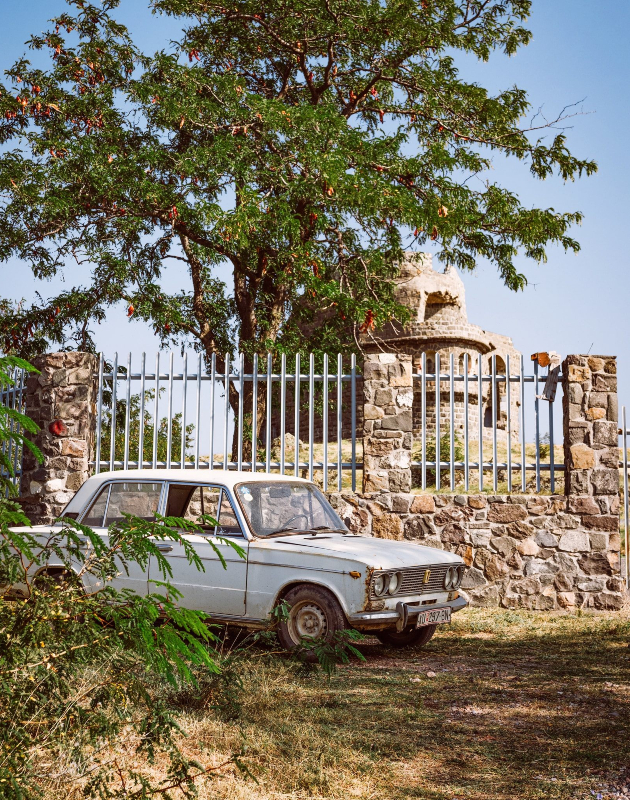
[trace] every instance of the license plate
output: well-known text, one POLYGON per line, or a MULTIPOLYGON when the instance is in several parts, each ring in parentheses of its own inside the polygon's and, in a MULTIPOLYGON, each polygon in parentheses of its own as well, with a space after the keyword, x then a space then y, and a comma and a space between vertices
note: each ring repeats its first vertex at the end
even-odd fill
POLYGON ((416 626, 417 628, 429 625, 448 623, 451 621, 451 608, 447 606, 419 612, 417 619, 416 626))

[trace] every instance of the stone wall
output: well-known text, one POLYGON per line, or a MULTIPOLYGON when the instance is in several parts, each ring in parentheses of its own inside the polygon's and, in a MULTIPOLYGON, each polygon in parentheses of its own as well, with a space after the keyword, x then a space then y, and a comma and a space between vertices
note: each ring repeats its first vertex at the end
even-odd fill
POLYGON ((27 381, 25 399, 27 414, 42 428, 34 440, 44 455, 44 464, 39 464, 30 451, 25 451, 21 483, 20 500, 29 519, 35 524, 51 523, 91 473, 89 463, 92 457, 95 432, 98 360, 95 356, 87 353, 67 352, 47 355, 34 359, 34 365, 41 374, 31 374, 27 381))
POLYGON ((617 518, 606 500, 591 498, 587 501, 559 496, 518 496, 398 494, 381 492, 371 494, 329 493, 330 501, 351 530, 384 538, 409 541, 458 553, 469 567, 462 585, 473 605, 544 610, 585 608, 618 609, 623 605, 624 587, 619 572, 620 541, 617 518))

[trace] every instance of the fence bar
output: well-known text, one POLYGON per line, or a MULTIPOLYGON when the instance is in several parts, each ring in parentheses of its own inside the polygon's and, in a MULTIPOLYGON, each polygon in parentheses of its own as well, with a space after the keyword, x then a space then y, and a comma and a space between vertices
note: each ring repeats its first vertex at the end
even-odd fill
POLYGON ((126 404, 125 417, 124 440, 124 445, 123 468, 128 470, 129 462, 129 440, 130 418, 131 388, 131 372, 132 354, 129 353, 127 362, 126 385, 126 404))
POLYGON ((253 357, 252 378, 252 439, 251 443, 252 451, 252 455, 251 459, 252 465, 251 471, 255 473, 257 470, 258 446, 257 437, 258 415, 257 416, 258 396, 258 355, 256 352, 253 357))
POLYGON ((464 479, 465 491, 469 492, 469 425, 468 420, 469 398, 469 386, 468 382, 469 364, 469 354, 464 354, 464 406, 465 410, 464 417, 464 445, 465 451, 464 455, 465 471, 464 479))
POLYGON ((435 485, 436 491, 439 491, 441 484, 441 431, 440 427, 441 405, 440 391, 441 385, 441 375, 440 354, 436 352, 435 359, 435 414, 436 418, 435 429, 435 461, 436 465, 435 480, 435 485))
POLYGON ((271 427, 272 405, 272 372, 273 368, 272 353, 267 353, 267 375, 266 379, 267 383, 266 402, 266 455, 265 472, 270 473, 271 451, 271 427))
POLYGON ((309 447, 309 463, 308 470, 309 480, 313 481, 313 469, 314 457, 313 453, 314 445, 314 354, 310 352, 309 361, 309 447))
POLYGON ((281 440, 280 449, 280 472, 284 477, 285 469, 285 447, 286 425, 286 353, 282 353, 281 357, 280 404, 280 419, 281 429, 280 436, 281 440))
POLYGON ((159 376, 160 352, 158 350, 156 357, 155 386, 154 409, 154 426, 153 437, 152 460, 152 468, 157 469, 158 443, 159 421, 159 397, 160 393, 159 384, 160 377, 159 376))
POLYGON ((549 416, 549 428, 550 450, 550 490, 552 494, 555 493, 555 465, 554 442, 553 412, 554 408, 553 401, 550 400, 548 404, 549 416))
POLYGON ((351 460, 352 466, 351 470, 352 486, 352 491, 356 492, 356 355, 352 353, 351 358, 351 460))
POLYGON ((146 400, 145 396, 146 374, 146 353, 143 351, 141 359, 141 377, 140 400, 139 436, 138 443, 138 469, 144 469, 144 450, 145 404, 146 400))
POLYGON ((626 588, 630 588, 630 553, 629 549, 630 539, 628 531, 629 523, 629 507, 628 474, 628 455, 627 432, 626 407, 622 406, 623 446, 623 472, 624 500, 624 540, 625 562, 625 576, 626 588))
POLYGON ((323 489, 327 492, 328 486, 328 379, 328 355, 324 353, 323 360, 323 409, 322 428, 323 450, 323 489))
POLYGON ((426 491, 427 485, 426 452, 426 433, 427 429, 426 410, 427 395, 426 378, 426 353, 422 353, 421 358, 421 421, 422 431, 421 460, 422 464, 421 471, 421 488, 426 491))
POLYGON ((450 485, 451 491, 454 491, 455 487, 455 435, 454 398, 454 354, 451 352, 450 357, 450 429, 450 485))
POLYGON ((182 403, 181 438, 180 465, 180 469, 185 469, 186 453, 186 443, 187 401, 188 372, 187 361, 187 352, 184 353, 183 374, 182 403))
POLYGON ((117 393, 118 361, 118 354, 116 351, 112 372, 112 398, 111 419, 110 434, 111 438, 110 445, 110 471, 113 471, 115 459, 116 431, 116 415, 117 393))
POLYGON ((539 403, 539 387, 538 364, 537 359, 534 363, 535 393, 535 399, 534 403, 535 407, 535 452, 536 474, 536 492, 540 492, 540 436, 539 403))
POLYGON ((216 378, 216 355, 214 352, 211 357, 211 375, 210 398, 210 446, 209 463, 210 469, 214 470, 214 443, 215 421, 215 406, 216 394, 215 390, 216 378))
POLYGON ((500 412, 498 405, 496 373, 496 353, 491 356, 491 400, 492 422, 492 436, 493 458, 493 490, 496 492, 498 488, 498 470, 497 466, 498 458, 497 437, 498 419, 500 412))
MULTIPOLYGON (((19 455, 20 449, 17 442, 14 442, 14 457, 13 461, 14 475, 14 480, 17 484, 18 490, 21 480, 23 465, 23 455, 24 457, 23 446, 19 455), (18 472, 18 456, 20 463, 19 474, 18 472)), ((26 372, 22 368, 19 372, 19 385, 18 406, 18 410, 20 413, 24 413, 24 400, 23 395, 24 393, 26 372)), ((19 434, 23 431, 21 426, 18 422, 17 427, 17 433, 19 434)))
POLYGON ((520 381, 521 403, 520 415, 521 419, 521 484, 522 491, 526 492, 526 450, 525 427, 525 393, 524 370, 524 358, 521 354, 520 361, 520 381))
POLYGON ((299 451, 300 429, 300 405, 301 383, 301 359, 298 352, 295 357, 295 400, 294 409, 295 421, 294 419, 295 440, 294 473, 295 477, 299 477, 299 451))
POLYGON ((201 412, 201 383, 202 361, 202 356, 200 352, 198 355, 197 374, 196 403, 196 417, 195 440, 195 469, 199 469, 200 457, 200 434, 201 412))
POLYGON ((478 444, 478 477, 479 491, 483 491, 483 380, 482 357, 480 353, 478 357, 478 435, 479 439, 478 444))
POLYGON ((338 353, 337 360, 337 473, 338 471, 337 483, 338 491, 342 492, 342 436, 343 432, 342 421, 342 389, 343 385, 342 380, 342 372, 343 366, 342 359, 342 355, 338 353))
POLYGON ((507 474, 508 492, 512 493, 512 454, 511 431, 511 382, 510 359, 509 353, 506 356, 506 378, 507 376, 506 387, 507 417, 506 421, 507 437, 507 461, 508 467, 507 474))
POLYGON ((223 470, 228 470, 228 434, 229 412, 229 400, 230 378, 230 360, 229 353, 225 353, 225 376, 224 380, 225 394, 224 432, 223 465, 223 470))
POLYGON ((172 465, 172 418, 173 396, 173 352, 171 352, 169 359, 169 377, 167 401, 167 443, 166 464, 166 468, 170 469, 172 465))
POLYGON ((237 468, 240 472, 242 469, 243 457, 243 416, 244 398, 245 380, 244 357, 244 353, 241 353, 239 359, 239 396, 238 419, 238 426, 237 437, 238 441, 237 448, 237 468))
POLYGON ((99 475, 101 466, 102 422, 103 392, 104 355, 101 352, 99 362, 98 384, 97 407, 97 420, 96 441, 95 464, 95 473, 99 475))

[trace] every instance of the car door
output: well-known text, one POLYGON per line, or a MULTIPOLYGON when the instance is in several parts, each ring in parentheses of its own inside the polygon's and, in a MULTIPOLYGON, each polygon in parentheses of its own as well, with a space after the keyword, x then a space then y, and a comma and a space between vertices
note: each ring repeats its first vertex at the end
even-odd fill
MULTIPOLYGON (((217 537, 232 540, 247 553, 248 542, 243 532, 227 491, 221 487, 191 483, 173 482, 168 484, 165 515, 192 520, 202 526, 203 533, 181 531, 184 540, 193 546, 204 567, 204 572, 188 561, 183 544, 173 541, 160 542, 158 546, 170 564, 172 572, 169 582, 183 595, 178 601, 182 606, 217 616, 243 616, 245 612, 245 601, 247 570, 247 559, 239 556, 234 548, 217 537), (218 526, 211 525, 203 518, 210 516, 219 522, 218 526), (218 549, 225 562, 225 569, 217 553, 218 549)), ((156 558, 151 558, 150 582, 165 580, 159 571, 156 558)))
MULTIPOLYGON (((107 484, 102 488, 81 519, 82 524, 89 526, 104 539, 105 543, 109 543, 109 526, 122 519, 124 514, 130 514, 149 521, 154 520, 158 509, 164 484, 160 482, 150 481, 114 481, 107 484)), ((148 570, 144 570, 135 562, 124 563, 119 559, 119 576, 113 580, 110 585, 117 590, 130 589, 143 596, 148 593, 148 570)))

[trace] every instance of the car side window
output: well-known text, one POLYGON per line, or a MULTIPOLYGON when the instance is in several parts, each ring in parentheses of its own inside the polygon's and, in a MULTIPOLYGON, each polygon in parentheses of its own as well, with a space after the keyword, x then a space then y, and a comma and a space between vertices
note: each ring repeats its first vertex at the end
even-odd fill
POLYGON ((133 515, 147 521, 153 521, 157 512, 162 489, 162 483, 126 482, 112 483, 106 515, 106 527, 117 521, 122 519, 125 514, 133 515))
POLYGON ((219 520, 219 526, 217 530, 217 535, 228 536, 242 535, 242 530, 227 492, 223 489, 222 494, 219 520))
POLYGON ((102 527, 107 506, 107 502, 109 494, 110 485, 107 485, 101 489, 86 515, 82 520, 82 524, 92 527, 102 527))
POLYGON ((216 520, 217 516, 221 489, 217 487, 187 484, 169 484, 166 516, 182 518, 192 521, 199 525, 206 531, 214 533, 215 526, 204 520, 203 517, 211 517, 216 520))

